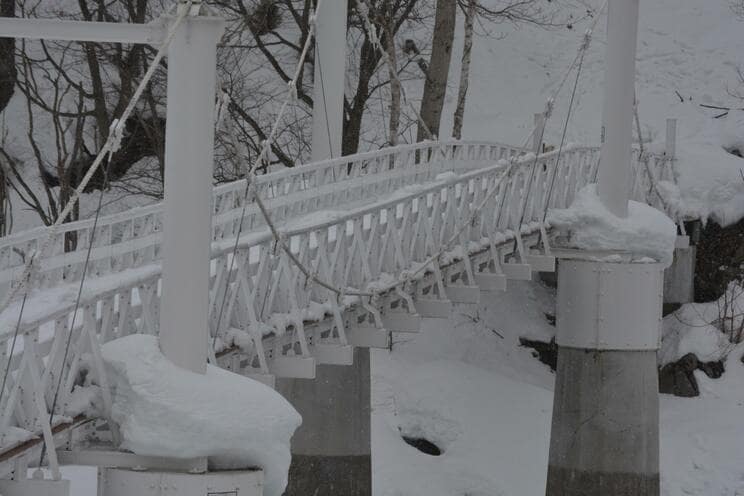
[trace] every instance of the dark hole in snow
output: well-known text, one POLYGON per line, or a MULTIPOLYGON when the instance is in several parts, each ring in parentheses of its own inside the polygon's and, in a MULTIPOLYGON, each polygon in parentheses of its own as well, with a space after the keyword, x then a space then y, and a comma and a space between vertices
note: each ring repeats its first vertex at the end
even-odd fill
POLYGON ((433 443, 426 439, 422 438, 417 438, 405 436, 402 436, 402 439, 409 445, 415 448, 421 452, 428 455, 435 456, 440 456, 442 452, 440 448, 433 443))
POLYGON ((533 355, 541 362, 549 366, 551 371, 555 372, 557 367, 557 346, 554 338, 548 343, 542 341, 527 339, 529 338, 519 337, 520 346, 531 348, 534 350, 533 355))

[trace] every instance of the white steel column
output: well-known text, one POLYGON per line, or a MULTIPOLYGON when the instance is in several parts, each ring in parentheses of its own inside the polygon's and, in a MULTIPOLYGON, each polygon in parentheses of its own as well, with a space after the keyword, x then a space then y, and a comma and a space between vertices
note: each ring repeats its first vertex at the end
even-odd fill
POLYGON ((168 58, 167 121, 166 126, 163 254, 162 289, 160 320, 160 345, 163 352, 175 365, 203 374, 206 370, 208 337, 209 264, 210 257, 215 88, 216 80, 216 44, 224 29, 224 21, 220 18, 201 16, 186 17, 169 46, 168 58))
POLYGON ((316 19, 313 113, 312 160, 318 161, 341 156, 343 129, 343 111, 345 80, 346 50, 347 0, 322 0, 316 19))
POLYGON ((605 64, 605 90, 603 110, 603 123, 601 161, 598 177, 598 194, 603 204, 617 217, 627 217, 627 202, 630 190, 631 166, 632 126, 635 84, 635 63, 638 22, 639 0, 608 0, 607 46, 605 64))

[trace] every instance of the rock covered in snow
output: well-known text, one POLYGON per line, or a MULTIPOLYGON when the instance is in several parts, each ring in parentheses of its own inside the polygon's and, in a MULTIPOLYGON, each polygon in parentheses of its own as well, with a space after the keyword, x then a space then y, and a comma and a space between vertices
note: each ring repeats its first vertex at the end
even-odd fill
POLYGON ((740 157, 744 157, 744 111, 736 109, 731 109, 723 120, 721 132, 721 143, 724 149, 731 154, 740 157))
POLYGON ((597 195, 596 184, 590 184, 579 190, 570 208, 550 210, 547 220, 554 227, 567 234, 569 247, 590 250, 611 250, 626 251, 642 257, 650 257, 667 265, 671 263, 677 232, 674 222, 663 213, 648 205, 633 201, 628 202, 628 218, 618 218, 604 206, 597 195))
POLYGON ((744 288, 736 282, 732 282, 718 300, 704 303, 688 303, 681 306, 678 310, 664 318, 662 325, 662 341, 658 356, 660 365, 665 365, 679 360, 690 353, 703 362, 719 361, 725 359, 738 342, 744 338, 744 288))
POLYGON ((280 496, 285 489, 290 461, 290 439, 302 418, 285 399, 272 389, 256 381, 213 366, 208 366, 205 376, 176 367, 162 354, 156 337, 147 335, 132 335, 105 343, 102 352, 113 390, 113 420, 118 424, 122 437, 121 448, 131 450, 136 454, 180 458, 208 457, 211 469, 230 469, 262 467, 265 474, 264 495, 280 496))

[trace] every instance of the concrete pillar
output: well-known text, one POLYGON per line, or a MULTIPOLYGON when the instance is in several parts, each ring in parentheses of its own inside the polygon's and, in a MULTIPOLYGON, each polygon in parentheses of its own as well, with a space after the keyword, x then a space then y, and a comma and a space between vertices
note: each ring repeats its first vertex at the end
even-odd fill
POLYGON ((692 245, 674 248, 673 261, 669 267, 665 269, 664 278, 664 305, 674 305, 688 303, 694 301, 694 280, 696 257, 696 246, 692 245))
MULTIPOLYGON (((159 338, 162 351, 174 364, 197 373, 205 373, 207 360, 209 300, 209 266, 211 243, 212 186, 214 132, 213 120, 216 84, 216 45, 224 29, 224 19, 194 15, 188 15, 179 26, 168 50, 167 120, 166 124, 162 259, 162 289, 159 338)), ((183 9, 187 4, 181 4, 178 8, 183 9)))
POLYGON ((288 486, 284 496, 371 496, 370 383, 370 356, 368 348, 355 348, 354 353, 354 362, 352 366, 318 365, 315 379, 276 379, 276 389, 287 398, 302 416, 303 422, 291 440, 292 458, 288 486))
POLYGON ((345 79, 347 0, 323 0, 317 13, 315 43, 313 110, 312 161, 318 161, 342 156, 343 110, 345 79))
POLYGON ((559 266, 558 283, 557 329, 558 356, 549 460, 547 496, 659 496, 659 409, 656 353, 660 333, 663 265, 656 263, 610 263, 578 259, 564 259, 559 266))

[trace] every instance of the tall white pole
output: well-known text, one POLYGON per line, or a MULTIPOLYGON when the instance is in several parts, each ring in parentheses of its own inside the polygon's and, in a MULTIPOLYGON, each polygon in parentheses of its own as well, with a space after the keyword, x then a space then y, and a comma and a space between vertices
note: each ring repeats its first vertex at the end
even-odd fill
POLYGON ((341 156, 343 129, 343 112, 346 60, 347 0, 323 0, 316 17, 314 80, 313 113, 312 161, 318 161, 341 156))
POLYGON ((598 177, 598 193, 601 201, 615 216, 627 217, 627 203, 630 191, 631 169, 632 128, 635 82, 635 64, 638 24, 639 0, 609 0, 608 10, 605 88, 603 111, 603 123, 601 161, 598 177))
POLYGON ((160 345, 163 352, 174 364, 197 373, 204 373, 206 369, 208 338, 209 271, 211 232, 212 185, 216 72, 216 45, 224 29, 224 21, 217 17, 197 16, 186 17, 178 29, 169 47, 165 160, 165 177, 162 256, 163 260, 160 324, 160 345))

